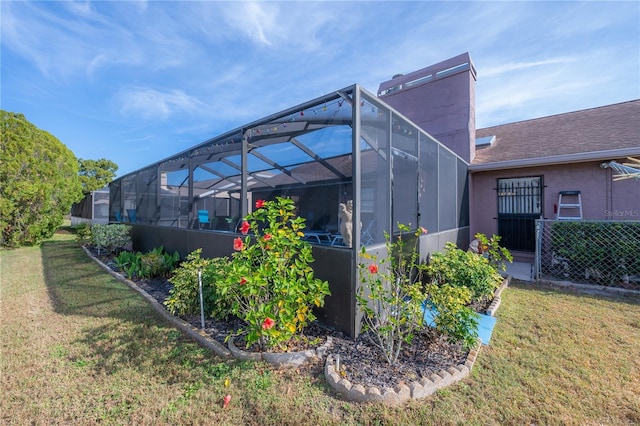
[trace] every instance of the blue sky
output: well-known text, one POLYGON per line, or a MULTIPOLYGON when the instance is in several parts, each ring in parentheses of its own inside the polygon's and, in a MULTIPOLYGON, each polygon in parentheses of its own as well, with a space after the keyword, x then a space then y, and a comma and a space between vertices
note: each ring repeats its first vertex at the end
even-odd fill
POLYGON ((479 74, 476 89, 476 124, 478 128, 615 103, 640 98, 640 2, 363 2, 221 2, 203 1, 1 2, 1 109, 23 113, 30 122, 56 136, 80 158, 107 158, 119 164, 121 176, 244 124, 355 83, 376 94, 379 83, 398 73, 408 73, 468 51, 479 74))

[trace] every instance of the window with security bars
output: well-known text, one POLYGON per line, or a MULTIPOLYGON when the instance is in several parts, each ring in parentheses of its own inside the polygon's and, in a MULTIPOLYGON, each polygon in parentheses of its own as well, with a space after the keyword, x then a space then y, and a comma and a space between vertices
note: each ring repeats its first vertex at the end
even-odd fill
POLYGON ((514 178, 498 179, 498 214, 541 214, 541 204, 542 177, 514 178))

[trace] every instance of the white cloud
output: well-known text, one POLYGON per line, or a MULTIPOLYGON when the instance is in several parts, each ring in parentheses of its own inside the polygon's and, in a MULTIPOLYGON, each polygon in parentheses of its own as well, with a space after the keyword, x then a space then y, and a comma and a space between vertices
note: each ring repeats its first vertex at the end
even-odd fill
POLYGON ((123 115, 137 115, 146 119, 166 119, 172 116, 185 112, 194 112, 204 108, 208 108, 207 105, 196 98, 188 95, 180 90, 174 90, 160 91, 147 87, 133 86, 129 86, 120 90, 116 95, 116 100, 120 105, 120 110, 123 115))
POLYGON ((531 68, 545 66, 549 65, 564 64, 575 61, 575 58, 564 56, 565 57, 560 57, 536 61, 531 61, 513 62, 500 65, 499 66, 483 68, 481 72, 482 77, 491 77, 516 71, 520 71, 531 68))

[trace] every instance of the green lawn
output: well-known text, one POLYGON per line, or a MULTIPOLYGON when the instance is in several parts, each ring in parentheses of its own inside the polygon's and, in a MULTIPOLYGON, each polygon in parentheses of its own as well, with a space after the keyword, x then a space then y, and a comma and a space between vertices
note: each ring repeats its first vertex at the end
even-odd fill
POLYGON ((518 424, 640 424, 640 298, 594 297, 516 283, 504 292, 491 346, 482 349, 471 376, 423 401, 413 401, 399 408, 343 402, 327 386, 319 368, 312 372, 279 372, 262 365, 220 360, 169 326, 138 294, 116 280, 91 261, 68 233, 63 232, 41 246, 0 252, 0 396, 0 424, 204 424, 230 425, 371 424, 518 424), (227 394, 233 395, 229 408, 222 409, 222 399, 227 394))

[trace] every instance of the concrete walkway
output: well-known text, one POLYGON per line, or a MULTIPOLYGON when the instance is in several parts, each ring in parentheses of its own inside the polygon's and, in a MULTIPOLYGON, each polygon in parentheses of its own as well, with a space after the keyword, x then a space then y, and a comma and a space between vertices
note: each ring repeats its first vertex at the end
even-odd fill
POLYGON ((507 263, 507 269, 506 273, 511 275, 515 279, 526 281, 532 281, 533 272, 533 264, 529 263, 521 262, 514 262, 510 263, 507 263))

